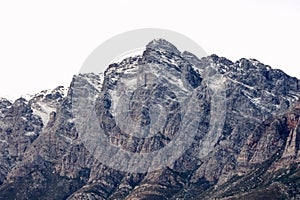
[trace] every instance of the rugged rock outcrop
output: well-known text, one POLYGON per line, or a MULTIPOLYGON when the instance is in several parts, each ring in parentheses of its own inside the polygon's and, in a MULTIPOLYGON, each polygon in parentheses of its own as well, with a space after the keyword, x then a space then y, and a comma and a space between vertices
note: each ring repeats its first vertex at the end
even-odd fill
POLYGON ((175 46, 164 40, 159 39, 150 42, 141 56, 127 58, 119 63, 111 64, 103 75, 81 74, 74 77, 68 90, 59 87, 51 91, 44 91, 28 99, 19 99, 12 103, 5 99, 0 99, 0 199, 193 199, 299 199, 299 148, 300 84, 299 80, 254 59, 241 59, 235 62, 213 55, 199 59, 189 52, 180 52, 175 46))

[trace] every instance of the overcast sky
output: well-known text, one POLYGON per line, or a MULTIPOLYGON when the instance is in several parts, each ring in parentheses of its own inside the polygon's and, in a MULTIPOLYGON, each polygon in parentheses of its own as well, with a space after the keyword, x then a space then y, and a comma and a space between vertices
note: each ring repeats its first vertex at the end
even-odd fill
POLYGON ((199 44, 209 54, 215 53, 235 61, 240 58, 255 58, 264 63, 283 70, 290 75, 300 78, 300 58, 299 54, 300 40, 300 1, 294 0, 242 0, 238 1, 230 0, 209 0, 205 1, 193 0, 180 1, 170 0, 155 0, 147 1, 143 0, 77 1, 55 1, 42 1, 38 0, 16 1, 0 1, 0 97, 7 97, 11 99, 30 93, 35 93, 41 90, 69 84, 73 75, 78 73, 82 64, 90 53, 104 41, 117 34, 137 28, 162 28, 177 31, 187 36, 199 44))

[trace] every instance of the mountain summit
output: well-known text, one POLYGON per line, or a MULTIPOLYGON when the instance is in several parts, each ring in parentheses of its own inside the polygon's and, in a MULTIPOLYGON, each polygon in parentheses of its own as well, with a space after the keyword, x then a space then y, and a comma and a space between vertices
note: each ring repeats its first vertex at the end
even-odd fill
POLYGON ((163 51, 175 54, 180 55, 181 53, 173 44, 163 39, 156 39, 152 41, 146 45, 146 49, 149 50, 154 50, 163 51))
POLYGON ((21 98, 13 102, 0 98, 0 199, 175 199, 299 199, 300 189, 299 150, 300 84, 299 80, 254 59, 241 59, 235 62, 216 55, 208 56, 200 59, 188 52, 181 53, 174 45, 163 39, 155 39, 147 45, 143 55, 127 58, 120 62, 109 65, 104 74, 81 74, 74 76, 69 88, 60 87, 34 95, 29 99, 21 98))

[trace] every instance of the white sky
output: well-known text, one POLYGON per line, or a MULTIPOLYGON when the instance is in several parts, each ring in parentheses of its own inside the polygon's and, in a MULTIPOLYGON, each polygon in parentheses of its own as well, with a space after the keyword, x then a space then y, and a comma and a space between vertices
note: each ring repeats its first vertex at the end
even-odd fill
POLYGON ((73 0, 67 1, 59 0, 46 1, 36 0, 18 1, 0 1, 0 97, 7 97, 11 99, 30 93, 35 93, 45 89, 53 88, 59 85, 69 85, 73 75, 78 73, 85 59, 97 46, 114 35, 137 28, 164 28, 179 32, 191 38, 204 48, 208 54, 215 53, 220 56, 224 56, 234 61, 240 58, 255 58, 266 64, 270 65, 274 68, 279 68, 291 75, 300 78, 300 58, 299 54, 300 40, 300 1, 296 0, 213 0, 200 1, 196 0, 177 1, 173 0, 141 0, 79 1, 73 0))

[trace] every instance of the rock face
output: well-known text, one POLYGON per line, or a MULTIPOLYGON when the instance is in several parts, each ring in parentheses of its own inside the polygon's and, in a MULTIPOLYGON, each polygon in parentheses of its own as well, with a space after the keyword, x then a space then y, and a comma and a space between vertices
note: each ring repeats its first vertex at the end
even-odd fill
POLYGON ((173 45, 162 39, 151 41, 141 56, 127 58, 119 63, 111 64, 103 75, 87 74, 80 74, 74 77, 68 90, 60 87, 50 91, 44 91, 27 100, 22 98, 12 102, 0 98, 0 199, 193 199, 299 199, 300 172, 298 164, 300 160, 299 152, 300 146, 300 101, 300 83, 298 79, 289 76, 280 70, 273 69, 253 59, 241 59, 235 62, 213 55, 199 59, 189 52, 181 52, 173 45))

